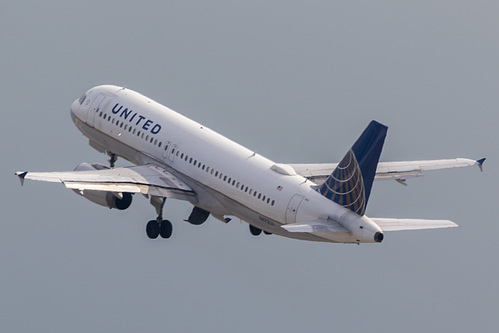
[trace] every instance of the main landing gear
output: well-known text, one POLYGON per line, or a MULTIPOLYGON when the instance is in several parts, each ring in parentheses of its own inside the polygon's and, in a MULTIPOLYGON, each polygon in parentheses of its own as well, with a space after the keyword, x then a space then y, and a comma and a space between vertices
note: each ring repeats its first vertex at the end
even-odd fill
POLYGON ((107 153, 110 158, 108 161, 110 165, 111 168, 114 168, 115 166, 116 160, 117 162, 118 157, 117 155, 109 151, 107 151, 107 153))
MULTIPOLYGON (((250 224, 249 227, 250 233, 254 236, 259 236, 262 232, 262 231, 261 229, 257 228, 250 224)), ((265 231, 263 231, 266 235, 271 235, 272 233, 265 231)))
POLYGON ((151 220, 147 223, 146 227, 146 231, 147 235, 150 239, 156 239, 159 235, 163 238, 167 239, 171 237, 173 231, 173 227, 170 221, 166 220, 151 220))
POLYGON ((150 202, 156 209, 158 216, 156 220, 151 220, 147 223, 146 227, 146 231, 147 235, 150 239, 156 239, 159 235, 163 238, 167 239, 171 237, 173 231, 173 227, 170 221, 166 220, 163 220, 162 213, 164 205, 167 199, 162 197, 151 196, 150 202))
MULTIPOLYGON (((151 196, 150 201, 151 203, 156 209, 158 216, 155 220, 150 220, 146 225, 146 232, 147 236, 151 239, 156 239, 159 235, 163 238, 167 239, 171 237, 173 231, 173 227, 171 222, 167 220, 163 220, 162 213, 166 198, 154 196, 151 196)), ((109 164, 110 168, 114 168, 116 162, 118 158, 118 155, 110 151, 107 151, 107 155, 110 157, 109 164)))

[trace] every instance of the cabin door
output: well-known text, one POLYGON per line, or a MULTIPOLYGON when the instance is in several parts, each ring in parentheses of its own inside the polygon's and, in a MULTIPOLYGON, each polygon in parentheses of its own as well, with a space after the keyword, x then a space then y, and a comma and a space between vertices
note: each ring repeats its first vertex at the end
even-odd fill
POLYGON ((285 218, 287 224, 294 223, 296 223, 296 217, 297 211, 300 205, 304 198, 303 196, 299 194, 295 194, 291 199, 289 203, 286 211, 285 218))

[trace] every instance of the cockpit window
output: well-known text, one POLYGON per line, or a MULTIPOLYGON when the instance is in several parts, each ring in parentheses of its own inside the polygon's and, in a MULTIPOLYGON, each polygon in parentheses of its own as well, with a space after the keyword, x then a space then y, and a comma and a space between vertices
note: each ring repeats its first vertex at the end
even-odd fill
POLYGON ((82 105, 86 98, 87 97, 86 94, 85 94, 81 96, 79 100, 79 104, 82 105))

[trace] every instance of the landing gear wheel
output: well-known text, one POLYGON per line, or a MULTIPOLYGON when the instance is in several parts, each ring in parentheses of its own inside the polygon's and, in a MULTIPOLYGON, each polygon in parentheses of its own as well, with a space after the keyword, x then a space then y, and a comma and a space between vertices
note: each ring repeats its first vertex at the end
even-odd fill
POLYGON ((150 239, 155 239, 159 236, 160 230, 160 226, 156 220, 151 220, 147 223, 146 227, 146 231, 147 235, 150 239))
POLYGON ((272 235, 272 233, 265 231, 264 230, 264 234, 267 235, 272 235))
POLYGON ((159 225, 159 235, 163 238, 167 239, 171 237, 173 229, 173 227, 170 221, 166 220, 162 220, 159 225))
POLYGON ((261 234, 262 230, 253 226, 254 225, 249 225, 249 228, 252 235, 257 236, 261 234))

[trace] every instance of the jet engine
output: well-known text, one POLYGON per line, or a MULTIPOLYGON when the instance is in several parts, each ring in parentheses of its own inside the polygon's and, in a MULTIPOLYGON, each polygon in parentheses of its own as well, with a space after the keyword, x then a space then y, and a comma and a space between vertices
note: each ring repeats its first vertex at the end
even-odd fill
MULTIPOLYGON (((73 190, 77 194, 95 203, 105 207, 118 209, 119 210, 124 210, 128 208, 131 204, 132 200, 132 194, 130 193, 108 192, 91 190, 87 190, 83 191, 73 190)), ((73 171, 87 171, 100 170, 111 169, 105 165, 99 164, 92 164, 84 162, 77 166, 73 171)))

